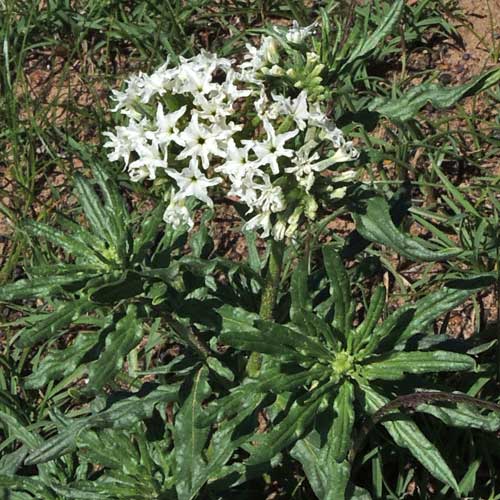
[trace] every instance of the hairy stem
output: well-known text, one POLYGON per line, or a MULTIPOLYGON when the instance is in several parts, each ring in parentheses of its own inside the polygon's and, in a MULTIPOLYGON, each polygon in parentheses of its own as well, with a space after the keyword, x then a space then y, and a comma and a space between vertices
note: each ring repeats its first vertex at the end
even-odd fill
MULTIPOLYGON (((283 243, 271 240, 271 246, 268 265, 266 278, 261 297, 261 301, 259 313, 260 317, 265 320, 272 320, 276 304, 281 275, 283 256, 283 243)), ((247 365, 247 372, 250 377, 255 377, 259 374, 262 358, 261 353, 253 352, 250 356, 247 365)))

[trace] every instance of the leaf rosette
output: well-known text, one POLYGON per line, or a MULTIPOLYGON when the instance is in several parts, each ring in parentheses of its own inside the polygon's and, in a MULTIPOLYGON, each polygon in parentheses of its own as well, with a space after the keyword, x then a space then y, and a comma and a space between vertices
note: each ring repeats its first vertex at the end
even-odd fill
MULTIPOLYGON (((421 333, 439 316, 461 303, 471 294, 471 290, 443 288, 410 305, 404 305, 381 320, 386 307, 386 290, 382 285, 374 291, 362 321, 355 322, 355 303, 348 274, 339 255, 329 245, 322 250, 329 285, 329 298, 319 302, 309 290, 306 263, 300 263, 292 276, 290 322, 285 325, 248 316, 246 326, 241 324, 243 310, 232 310, 226 306, 221 312, 226 326, 220 339, 237 350, 258 352, 265 355, 259 375, 251 378, 225 396, 210 404, 206 415, 200 419, 200 424, 232 418, 253 404, 255 411, 264 411, 270 421, 267 432, 254 434, 252 443, 246 445, 248 466, 271 461, 280 451, 292 448, 292 455, 302 462, 307 475, 310 457, 305 448, 316 447, 315 467, 326 467, 328 484, 339 494, 349 487, 349 452, 354 441, 356 426, 398 395, 397 385, 388 388, 386 381, 405 381, 407 387, 417 383, 420 377, 430 374, 475 370, 475 360, 469 355, 444 349, 420 350, 409 340, 421 333), (236 317, 240 318, 239 329, 232 328, 236 317), (313 445, 319 433, 322 441, 313 445)), ((436 478, 458 491, 456 479, 437 448, 429 441, 412 420, 396 420, 382 423, 397 445, 407 448, 436 478)))

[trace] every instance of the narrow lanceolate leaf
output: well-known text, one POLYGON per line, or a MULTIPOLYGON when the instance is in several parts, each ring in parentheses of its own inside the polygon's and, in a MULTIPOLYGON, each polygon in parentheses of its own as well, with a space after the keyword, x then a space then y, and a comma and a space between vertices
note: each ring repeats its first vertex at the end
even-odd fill
POLYGON ((403 341, 418 333, 424 332, 427 327, 436 319, 441 315, 446 313, 461 304, 470 296, 478 290, 476 289, 458 289, 444 287, 439 290, 430 294, 416 302, 415 307, 415 313, 407 326, 398 337, 398 342, 403 341))
POLYGON ((70 424, 56 435, 50 438, 32 451, 24 463, 29 465, 45 463, 74 450, 76 446, 76 441, 81 433, 95 427, 100 428, 130 429, 135 423, 151 416, 156 406, 176 400, 178 395, 179 384, 170 386, 163 386, 153 390, 145 396, 140 396, 133 395, 111 404, 109 408, 102 412, 88 417, 81 417, 70 424))
POLYGON ((352 320, 354 309, 349 278, 340 256, 331 246, 325 246, 323 250, 324 265, 331 284, 331 293, 333 297, 335 307, 334 316, 334 326, 346 335, 352 325, 352 320))
POLYGON ((293 321, 297 322, 296 318, 299 312, 306 310, 307 311, 312 311, 312 306, 311 295, 308 288, 308 275, 307 262, 302 259, 293 273, 290 287, 291 301, 290 316, 293 321))
POLYGON ((401 379, 407 374, 421 374, 431 372, 450 372, 472 370, 475 366, 474 360, 468 355, 445 351, 429 351, 427 352, 397 352, 379 356, 366 361, 362 369, 362 373, 364 377, 370 380, 378 379, 387 380, 396 380, 401 379))
POLYGON ((466 429, 471 428, 492 432, 497 432, 500 428, 500 412, 491 412, 485 415, 480 412, 478 408, 470 404, 458 403, 456 408, 452 408, 428 404, 422 404, 417 407, 417 411, 432 415, 442 421, 448 426, 452 426, 466 429))
POLYGON ((100 165, 94 163, 92 167, 92 172, 98 183, 101 192, 104 198, 104 209, 109 222, 108 226, 113 235, 116 242, 123 241, 126 231, 126 225, 128 221, 128 211, 126 208, 124 200, 119 191, 118 187, 112 179, 100 165))
POLYGON ((354 350, 356 351, 358 347, 362 345, 365 340, 369 337, 381 316, 384 311, 386 290, 384 286, 380 285, 375 291, 371 299, 365 318, 358 328, 356 329, 353 341, 354 350))
POLYGON ((24 230, 30 235, 37 238, 42 238, 56 246, 62 248, 68 253, 76 257, 80 256, 96 262, 100 262, 92 248, 90 247, 80 240, 73 237, 53 227, 43 223, 32 220, 28 220, 22 223, 22 229, 24 230))
POLYGON ((73 344, 60 350, 52 350, 45 356, 39 365, 29 376, 24 379, 24 384, 27 389, 38 389, 43 387, 50 381, 54 381, 59 380, 75 372, 75 371, 88 351, 98 342, 98 333, 88 333, 84 334, 80 333, 76 338, 73 344))
POLYGON ((35 325, 23 329, 16 343, 20 348, 28 347, 40 342, 52 339, 64 333, 64 329, 79 318, 83 314, 92 309, 92 304, 85 298, 73 301, 60 306, 54 311, 45 315, 42 319, 38 318, 35 325))
MULTIPOLYGON (((424 435, 413 421, 405 418, 404 420, 395 420, 387 421, 382 424, 386 429, 394 440, 397 445, 408 449, 413 456, 429 471, 429 473, 444 483, 452 487, 454 491, 458 494, 459 488, 455 477, 438 450, 424 435)), ((389 400, 366 385, 360 386, 365 394, 365 399, 366 409, 368 413, 373 414, 383 406, 387 404, 389 400)))
POLYGON ((110 230, 110 222, 101 202, 90 182, 80 174, 76 172, 74 181, 76 192, 77 190, 78 199, 89 222, 94 233, 102 237, 111 243, 113 242, 112 233, 110 230))
POLYGON ((0 301, 8 301, 42 297, 43 298, 49 297, 54 294, 62 292, 62 287, 73 283, 79 281, 83 278, 89 278, 85 273, 73 273, 75 274, 67 275, 45 276, 32 279, 23 279, 0 287, 0 301))
POLYGON ((141 321, 137 316, 137 309, 135 305, 130 305, 127 309, 126 315, 116 323, 115 329, 107 335, 103 352, 97 360, 89 365, 88 376, 89 377, 88 390, 93 391, 100 390, 106 383, 111 382, 116 373, 120 370, 123 365, 124 359, 131 350, 138 345, 143 336, 142 325, 141 321))
POLYGON ((359 44, 355 47, 345 65, 345 66, 365 56, 378 47, 391 32, 398 21, 401 15, 404 5, 404 0, 396 0, 393 4, 387 15, 375 31, 367 38, 361 40, 359 44))
POLYGON ((262 321, 257 321, 260 331, 235 331, 223 333, 221 336, 222 341, 232 346, 242 350, 254 351, 266 354, 272 354, 285 357, 301 358, 307 355, 315 357, 331 358, 331 354, 323 345, 310 338, 282 325, 270 322, 262 321))
POLYGON ((250 312, 238 307, 233 307, 227 304, 217 309, 218 314, 222 317, 222 332, 237 331, 257 331, 257 329, 254 325, 254 322, 259 319, 258 315, 250 312))
POLYGON ((208 426, 215 421, 219 422, 226 418, 230 418, 237 414, 250 408, 255 409, 265 397, 265 393, 260 391, 259 383, 255 382, 251 382, 239 386, 230 394, 217 400, 209 405, 206 412, 197 416, 196 421, 196 426, 200 427, 204 427, 208 426))
POLYGON ((197 416, 202 412, 202 402, 207 398, 211 391, 207 379, 209 370, 204 366, 194 374, 189 396, 185 399, 175 418, 173 434, 175 449, 175 473, 176 481, 175 485, 179 500, 190 500, 196 497, 199 487, 199 478, 203 475, 206 464, 202 453, 208 438, 210 427, 196 427, 197 416))
POLYGON ((354 397, 354 389, 353 385, 350 381, 346 380, 340 388, 334 402, 334 410, 336 414, 328 435, 329 453, 331 459, 341 463, 346 459, 352 440, 351 434, 355 418, 355 414, 353 405, 354 397))
POLYGON ((419 333, 424 333, 434 320, 451 310, 462 303, 477 290, 473 289, 457 289, 444 287, 439 290, 426 296, 418 301, 414 304, 404 306, 393 313, 375 328, 374 332, 363 352, 367 354, 374 352, 379 348, 386 351, 399 344, 403 345, 411 337, 419 333))
POLYGON ((445 260, 457 255, 463 251, 459 248, 433 249, 420 239, 403 233, 394 224, 391 217, 387 201, 381 197, 375 197, 368 200, 366 204, 366 209, 363 213, 359 212, 353 214, 356 224, 357 231, 366 239, 391 248, 409 259, 421 261, 436 261, 445 260))
POLYGON ((339 462, 330 459, 328 453, 328 443, 322 443, 318 432, 314 430, 308 434, 297 442, 291 451, 292 457, 299 461, 314 492, 318 498, 329 500, 345 500, 350 474, 350 466, 347 461, 339 462))
POLYGON ((469 82, 463 85, 451 87, 443 87, 439 85, 430 83, 424 83, 414 87, 399 97, 395 98, 379 97, 373 100, 369 107, 369 111, 375 111, 387 117, 392 120, 405 121, 415 117, 419 110, 429 102, 437 109, 442 109, 450 107, 465 97, 479 93, 491 87, 500 81, 500 69, 496 68, 486 72, 469 82))
POLYGON ((88 418, 89 423, 92 427, 122 429, 129 429, 136 423, 147 418, 150 418, 155 408, 177 400, 179 391, 179 384, 171 384, 158 386, 145 395, 137 395, 134 393, 129 396, 111 404, 107 409, 88 418))
POLYGON ((86 419, 80 419, 82 420, 74 423, 74 424, 60 432, 55 436, 49 439, 41 446, 32 452, 25 461, 25 465, 31 465, 44 463, 52 460, 74 450, 76 446, 76 438, 79 433, 90 427, 90 425, 86 419))
POLYGON ((302 436, 305 432, 309 424, 315 416, 321 402, 321 398, 319 398, 308 404, 300 404, 296 402, 293 404, 285 418, 266 434, 257 436, 255 447, 252 450, 248 461, 248 465, 256 465, 260 463, 269 461, 284 448, 291 444, 302 436))
POLYGON ((331 326, 318 316, 310 311, 302 310, 301 312, 296 314, 295 322, 307 329, 309 336, 319 338, 323 338, 326 342, 334 351, 338 351, 342 346, 342 340, 337 331, 333 330, 331 326))

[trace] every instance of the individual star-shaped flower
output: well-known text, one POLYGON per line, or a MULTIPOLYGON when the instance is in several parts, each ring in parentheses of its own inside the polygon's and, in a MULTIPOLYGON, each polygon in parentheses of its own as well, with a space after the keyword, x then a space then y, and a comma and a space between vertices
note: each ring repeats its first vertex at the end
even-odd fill
POLYGON ((224 157, 225 153, 219 147, 216 134, 210 129, 204 125, 198 123, 198 115, 194 113, 189 124, 180 134, 180 139, 184 146, 184 150, 177 157, 179 160, 187 158, 195 159, 200 156, 203 168, 208 169, 210 161, 209 156, 214 155, 224 157))
POLYGON ((163 106, 160 102, 157 107, 156 120, 157 129, 153 131, 148 131, 145 135, 147 139, 151 140, 153 144, 165 150, 169 143, 173 141, 182 146, 184 145, 179 136, 179 130, 176 125, 178 121, 186 111, 186 106, 183 106, 174 112, 165 114, 163 108, 163 106))
POLYGON ((277 134, 272 125, 265 117, 263 122, 267 135, 267 140, 263 142, 254 142, 252 147, 257 157, 257 164, 260 165, 269 164, 274 175, 278 174, 279 172, 278 158, 283 156, 288 157, 292 157, 294 153, 294 149, 286 149, 284 146, 287 141, 294 137, 299 133, 298 129, 281 134, 277 134))
POLYGON ((179 191, 176 196, 178 198, 185 198, 189 196, 193 196, 205 203, 210 207, 213 207, 213 201, 208 195, 208 188, 216 185, 223 181, 218 177, 209 179, 197 168, 197 159, 190 161, 189 166, 185 168, 180 172, 170 168, 166 169, 167 174, 175 180, 179 188, 179 191))

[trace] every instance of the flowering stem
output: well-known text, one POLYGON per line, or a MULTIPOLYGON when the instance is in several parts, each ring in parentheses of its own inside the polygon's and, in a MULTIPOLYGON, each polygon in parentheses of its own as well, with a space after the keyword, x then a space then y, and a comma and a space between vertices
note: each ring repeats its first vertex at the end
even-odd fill
MULTIPOLYGON (((278 292, 281 275, 284 247, 282 242, 270 240, 270 252, 266 278, 262 293, 259 314, 262 320, 272 320, 278 292)), ((262 361, 262 355, 256 352, 252 352, 247 363, 247 372, 250 377, 255 377, 259 374, 262 361)))
POLYGON ((272 320, 277 297, 277 293, 281 276, 281 272, 283 256, 283 243, 271 240, 271 246, 266 279, 262 293, 260 309, 259 313, 262 319, 267 320, 272 320))

